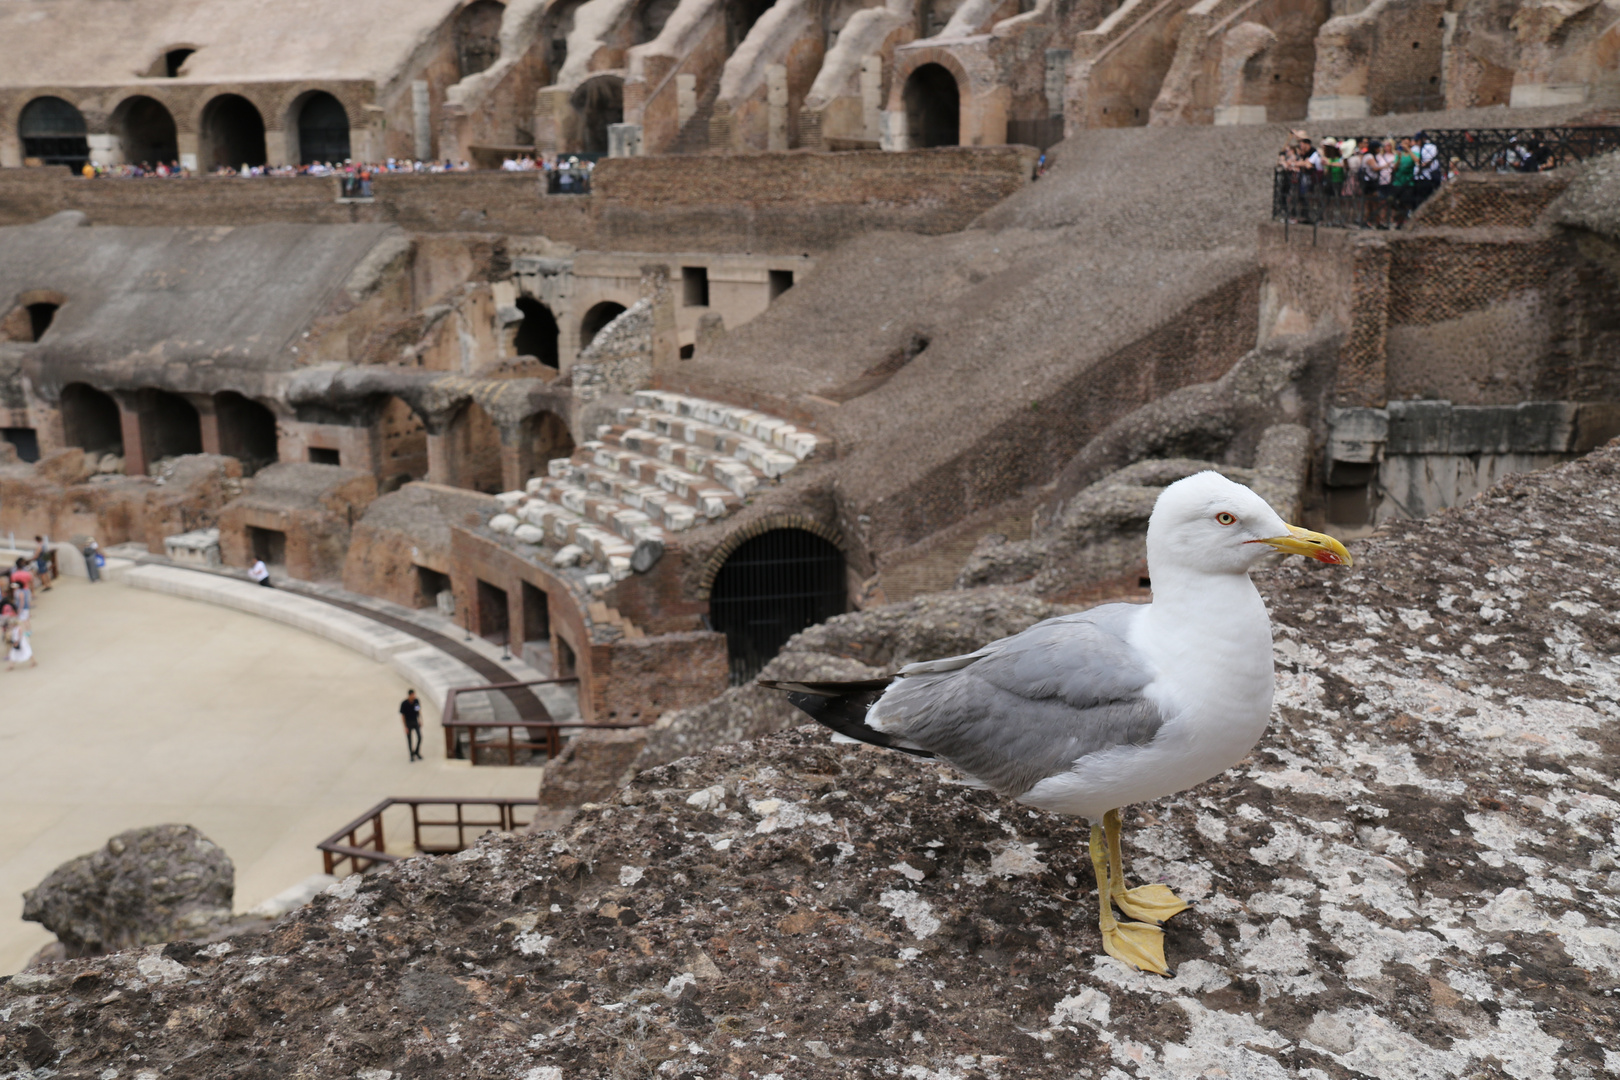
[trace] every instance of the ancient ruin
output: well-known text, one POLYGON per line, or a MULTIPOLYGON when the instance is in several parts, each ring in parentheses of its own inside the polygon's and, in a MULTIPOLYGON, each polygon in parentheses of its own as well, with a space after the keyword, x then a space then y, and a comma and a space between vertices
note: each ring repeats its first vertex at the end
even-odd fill
MULTIPOLYGON (((365 871, 270 931, 199 946, 173 926, 94 939, 77 907, 61 948, 0 988, 4 1068, 89 1076, 186 1066, 201 1075, 488 1076, 1102 1076, 1379 1074, 1597 1076, 1620 1058, 1609 992, 1620 987, 1605 839, 1614 827, 1608 510, 1620 398, 1620 20, 1614 3, 936 0, 486 0, 341 6, 19 0, 0 9, 0 537, 49 536, 71 574, 93 538, 129 584, 290 623, 393 668, 427 697, 435 755, 526 772, 533 832, 391 867, 389 843, 327 845, 329 863, 365 871), (1355 541, 1356 573, 1331 583, 1291 565, 1264 572, 1278 631, 1280 711, 1250 762, 1209 787, 1135 812, 1135 869, 1204 898, 1168 939, 1176 980, 1150 984, 1093 962, 1095 930, 1068 911, 1090 885, 1082 828, 961 791, 934 768, 827 745, 755 679, 866 678, 980 645, 1081 605, 1150 595, 1141 537, 1159 491, 1206 468, 1250 486, 1287 518, 1355 541), (1297 137, 1408 135, 1423 129, 1476 148, 1397 229, 1299 214, 1277 151, 1297 137), (262 561, 275 595, 243 576, 262 561)), ((216 931, 231 902, 198 901, 216 931)))

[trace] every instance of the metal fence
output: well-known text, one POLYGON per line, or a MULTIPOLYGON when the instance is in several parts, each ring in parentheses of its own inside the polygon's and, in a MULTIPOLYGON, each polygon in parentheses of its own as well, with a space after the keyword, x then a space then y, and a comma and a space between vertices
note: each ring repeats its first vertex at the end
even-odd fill
POLYGON ((465 849, 473 839, 491 830, 514 832, 531 822, 537 798, 492 797, 392 797, 384 800, 316 845, 322 853, 325 873, 335 875, 347 864, 347 873, 363 873, 379 863, 395 862, 410 857, 385 850, 384 814, 396 807, 408 807, 414 854, 451 854, 465 849), (423 807, 453 808, 452 812, 424 816, 423 807), (469 815, 468 808, 481 808, 485 813, 469 815))
POLYGON ((546 189, 548 194, 557 195, 589 195, 591 190, 591 173, 585 169, 563 168, 554 170, 546 174, 546 189))

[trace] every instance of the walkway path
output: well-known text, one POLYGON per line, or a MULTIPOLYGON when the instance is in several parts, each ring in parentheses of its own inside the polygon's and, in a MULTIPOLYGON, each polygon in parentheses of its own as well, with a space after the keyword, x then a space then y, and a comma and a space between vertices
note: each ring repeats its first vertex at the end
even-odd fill
POLYGON ((51 936, 35 924, 20 922, 21 895, 65 859, 91 851, 123 829, 165 822, 190 822, 222 845, 237 864, 237 909, 245 910, 322 869, 314 842, 386 796, 412 794, 533 796, 538 779, 536 769, 471 766, 444 760, 436 708, 425 708, 424 763, 408 763, 396 709, 407 683, 389 666, 301 630, 225 608, 123 586, 68 578, 43 597, 34 617, 38 668, 0 674, 0 895, 0 975, 15 971, 51 936))

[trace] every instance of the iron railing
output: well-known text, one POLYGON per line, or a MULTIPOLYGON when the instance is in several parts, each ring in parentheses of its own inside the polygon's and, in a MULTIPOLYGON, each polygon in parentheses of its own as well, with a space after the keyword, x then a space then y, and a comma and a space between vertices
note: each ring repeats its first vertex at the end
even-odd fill
POLYGON ((1539 171, 1539 167, 1524 170, 1521 150, 1543 155, 1546 167, 1567 165, 1620 149, 1620 126, 1583 126, 1577 127, 1471 129, 1432 130, 1425 133, 1440 152, 1440 161, 1448 164, 1455 158, 1468 171, 1539 171))
POLYGON ((533 808, 538 806, 538 799, 509 797, 453 797, 391 797, 384 800, 319 843, 316 848, 322 852, 325 873, 336 876, 346 862, 349 873, 363 873, 380 863, 396 862, 408 857, 387 852, 385 844, 383 814, 395 806, 407 806, 410 811, 414 849, 419 854, 451 854, 465 849, 469 845, 468 830, 477 829, 472 840, 490 830, 511 832, 526 826, 533 820, 533 808), (424 840, 424 830, 454 830, 454 841, 435 843, 424 840), (454 807, 454 817, 423 818, 422 807, 454 807), (478 817, 468 817, 468 807, 488 808, 494 812, 478 817), (525 819, 520 820, 519 810, 526 807, 532 809, 525 819), (369 824, 370 834, 361 835, 369 824))

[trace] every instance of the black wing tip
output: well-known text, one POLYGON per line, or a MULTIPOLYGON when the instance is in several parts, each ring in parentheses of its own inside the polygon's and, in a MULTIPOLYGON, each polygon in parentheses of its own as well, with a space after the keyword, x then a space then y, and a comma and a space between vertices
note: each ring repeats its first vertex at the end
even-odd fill
POLYGON ((887 679, 844 683, 808 683, 758 679, 760 686, 785 692, 789 702, 816 722, 836 733, 857 741, 921 758, 931 759, 937 756, 930 751, 897 744, 891 735, 873 728, 864 722, 865 715, 891 681, 887 679))

